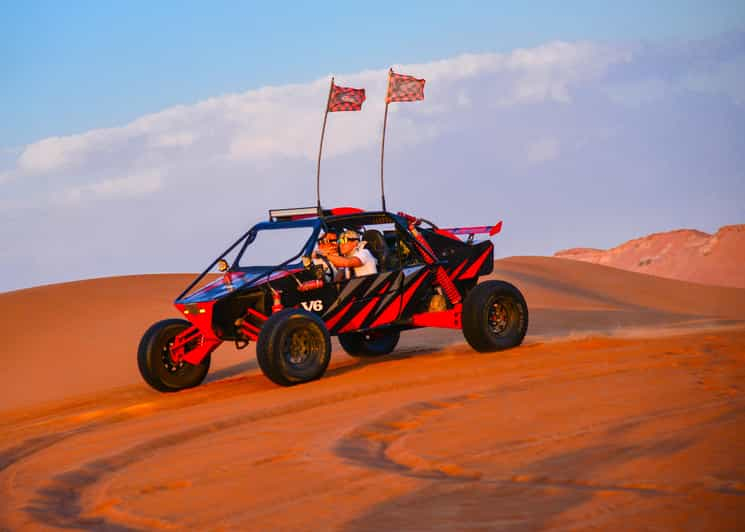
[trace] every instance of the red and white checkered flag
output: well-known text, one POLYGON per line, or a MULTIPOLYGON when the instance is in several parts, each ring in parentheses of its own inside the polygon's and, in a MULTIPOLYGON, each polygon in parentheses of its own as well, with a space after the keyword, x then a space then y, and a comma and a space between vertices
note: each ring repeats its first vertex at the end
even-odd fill
POLYGON ((362 105, 366 98, 365 93, 365 89, 359 89, 343 87, 333 84, 330 96, 328 102, 328 112, 349 111, 361 111, 362 105))
POLYGON ((390 74, 387 94, 386 99, 386 103, 397 102, 408 102, 422 100, 424 99, 424 90, 425 80, 416 78, 412 76, 394 73, 392 70, 390 74))

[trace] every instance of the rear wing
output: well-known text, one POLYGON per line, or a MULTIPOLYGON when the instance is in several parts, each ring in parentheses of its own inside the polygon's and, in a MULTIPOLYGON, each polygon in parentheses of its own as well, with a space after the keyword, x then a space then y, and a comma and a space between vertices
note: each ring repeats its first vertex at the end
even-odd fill
POLYGON ((457 228, 444 228, 436 229, 436 233, 452 238, 459 239, 458 236, 467 235, 470 242, 476 234, 487 234, 491 237, 501 232, 503 222, 500 220, 499 222, 491 226, 455 227, 457 228))
POLYGON ((490 226, 477 226, 467 227, 445 228, 439 228, 431 222, 422 218, 418 218, 403 212, 398 212, 398 215, 406 219, 411 224, 418 225, 422 222, 429 224, 433 231, 444 236, 458 240, 458 235, 468 235, 469 242, 473 240, 474 235, 479 234, 484 234, 488 233, 490 237, 495 235, 501 232, 503 223, 501 220, 495 224, 490 226))

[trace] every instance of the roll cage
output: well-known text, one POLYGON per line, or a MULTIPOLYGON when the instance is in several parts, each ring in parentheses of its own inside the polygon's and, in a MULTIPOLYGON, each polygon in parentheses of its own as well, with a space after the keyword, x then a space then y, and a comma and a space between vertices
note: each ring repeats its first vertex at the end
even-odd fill
POLYGON ((249 245, 254 241, 259 231, 266 230, 278 230, 292 228, 311 227, 312 231, 308 239, 297 253, 282 263, 262 269, 262 277, 269 276, 276 271, 288 267, 303 256, 307 256, 311 254, 321 231, 327 232, 332 229, 339 230, 343 228, 359 230, 365 226, 392 223, 400 233, 410 239, 405 218, 389 212, 381 211, 377 212, 356 212, 348 214, 315 216, 299 215, 285 219, 272 216, 269 221, 260 222, 256 224, 243 234, 229 247, 214 259, 204 271, 192 281, 182 293, 176 298, 176 303, 187 297, 190 293, 219 262, 240 246, 239 250, 227 272, 238 271, 249 271, 252 267, 239 267, 240 262, 249 245))
POLYGON ((255 239, 259 231, 266 230, 279 230, 289 228, 311 227, 312 231, 308 239, 298 252, 280 264, 262 269, 262 275, 259 279, 270 275, 276 271, 287 267, 304 255, 309 255, 312 251, 321 229, 324 225, 322 220, 318 218, 310 218, 298 220, 261 222, 256 224, 247 231, 222 253, 177 297, 176 302, 183 300, 217 264, 239 246, 241 247, 233 261, 229 266, 228 272, 237 271, 250 271, 252 267, 237 267, 247 248, 255 239))
POLYGON ((440 231, 435 224, 427 220, 415 218, 403 213, 396 214, 386 211, 359 211, 355 209, 343 208, 329 211, 322 211, 322 215, 292 214, 284 217, 275 215, 270 212, 270 220, 257 223, 244 233, 229 247, 212 261, 208 267, 175 299, 177 303, 187 297, 191 292, 219 262, 240 246, 240 248, 226 272, 254 272, 258 269, 261 275, 250 284, 254 284, 280 270, 295 266, 300 267, 299 258, 311 255, 321 231, 341 231, 345 229, 360 231, 370 226, 392 224, 395 229, 394 238, 400 239, 419 261, 435 265, 441 261, 432 250, 418 245, 410 230, 412 224, 418 226, 422 223, 429 225, 429 230, 440 231), (267 230, 276 230, 307 227, 312 229, 311 234, 298 252, 282 263, 265 267, 249 266, 238 266, 249 245, 253 242, 260 231, 267 230), (343 214, 333 214, 340 210, 343 214))

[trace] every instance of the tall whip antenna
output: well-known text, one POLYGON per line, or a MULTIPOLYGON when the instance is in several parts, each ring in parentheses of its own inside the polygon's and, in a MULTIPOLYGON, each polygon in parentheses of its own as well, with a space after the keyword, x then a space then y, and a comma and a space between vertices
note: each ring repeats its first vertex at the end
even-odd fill
POLYGON ((321 158, 323 145, 327 119, 329 111, 329 107, 334 85, 334 78, 332 75, 330 83, 329 92, 325 109, 324 117, 319 148, 317 167, 317 207, 318 215, 322 216, 322 211, 320 199, 320 172, 321 158))
MULTIPOLYGON (((387 122, 388 109, 389 103, 389 98, 387 94, 386 101, 382 134, 381 151, 381 164, 380 168, 381 184, 381 188, 382 210, 386 212, 386 205, 384 189, 384 158, 385 138, 387 122)), ((390 67, 388 75, 388 91, 390 91, 390 83, 392 71, 390 67)))
POLYGON ((425 80, 408 75, 396 73, 390 67, 388 75, 388 86, 386 96, 386 100, 381 149, 381 185, 382 207, 385 212, 386 209, 384 187, 384 157, 385 137, 389 102, 412 102, 424 99, 424 90, 425 80))

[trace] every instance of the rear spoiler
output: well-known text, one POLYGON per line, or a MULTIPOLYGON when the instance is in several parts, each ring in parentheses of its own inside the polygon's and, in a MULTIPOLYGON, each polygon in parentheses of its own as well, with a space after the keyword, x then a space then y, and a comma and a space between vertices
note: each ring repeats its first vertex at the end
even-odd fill
POLYGON ((418 218, 403 212, 396 213, 407 220, 410 224, 417 225, 421 222, 427 223, 431 226, 433 231, 444 236, 458 240, 460 240, 457 235, 468 235, 471 241, 474 235, 488 233, 490 237, 495 235, 501 232, 503 222, 501 220, 494 225, 490 226, 456 227, 458 228, 439 228, 427 220, 422 218, 418 218))
POLYGON ((457 239, 459 235, 468 235, 471 240, 475 234, 484 234, 488 233, 490 237, 500 233, 502 228, 503 223, 501 220, 493 226, 481 226, 465 227, 447 228, 437 229, 436 232, 444 236, 457 239))
POLYGON ((449 232, 456 235, 462 235, 481 234, 488 233, 490 237, 497 234, 501 231, 503 222, 499 221, 497 224, 490 226, 459 227, 457 228, 444 228, 440 230, 449 232))

